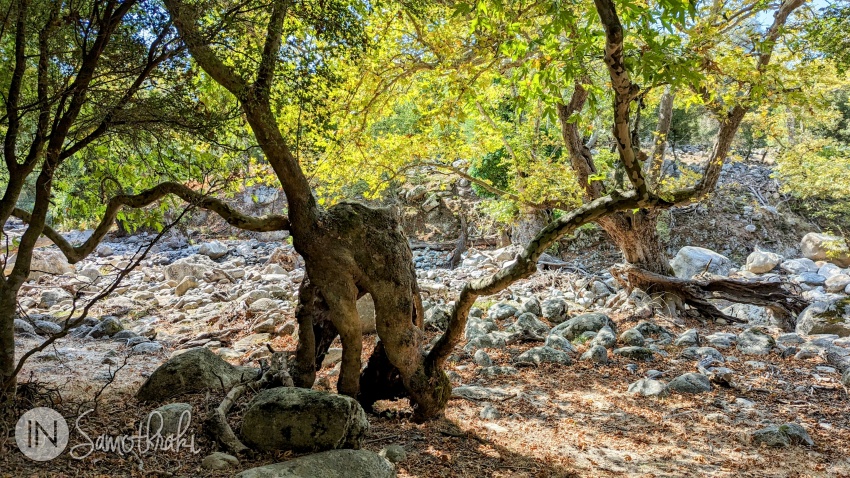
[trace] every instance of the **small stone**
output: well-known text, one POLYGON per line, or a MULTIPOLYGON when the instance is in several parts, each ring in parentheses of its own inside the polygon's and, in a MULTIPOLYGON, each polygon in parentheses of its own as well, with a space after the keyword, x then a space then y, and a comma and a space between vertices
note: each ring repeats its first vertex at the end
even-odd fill
POLYGON ((207 470, 212 470, 217 471, 229 469, 239 465, 239 461, 235 456, 220 452, 214 452, 203 459, 201 463, 201 467, 207 470))
POLYGON ((706 357, 709 357, 720 362, 725 361, 723 356, 717 349, 710 347, 689 347, 681 351, 681 357, 693 360, 699 360, 706 357))
POLYGON ((477 350, 473 356, 473 360, 476 365, 483 367, 487 367, 492 366, 492 360, 488 354, 483 350, 477 350))
POLYGON ((576 347, 566 339, 558 335, 551 334, 546 337, 544 345, 560 350, 570 353, 577 353, 576 347))
POLYGON ((522 304, 520 311, 530 313, 535 315, 535 317, 539 317, 542 315, 541 304, 537 298, 531 297, 522 304))
POLYGON ((161 352, 163 350, 163 346, 157 342, 146 342, 144 343, 140 343, 132 347, 133 354, 153 354, 161 352))
POLYGON ((681 334, 675 341, 674 344, 678 346, 698 346, 700 343, 700 338, 697 329, 689 329, 681 334))
POLYGON ((541 305, 541 310, 543 317, 547 318, 551 323, 558 324, 564 322, 567 318, 567 305, 566 301, 560 298, 551 298, 544 301, 541 305))
POLYGON ((781 256, 775 253, 766 251, 756 248, 748 257, 746 261, 746 268, 747 270, 756 274, 762 274, 770 271, 776 267, 782 260, 781 256))
POLYGON ((581 356, 581 360, 586 361, 590 361, 594 363, 603 364, 607 364, 608 360, 608 356, 606 348, 600 345, 594 345, 589 349, 581 356))
POLYGON ((189 290, 197 288, 199 284, 198 280, 193 276, 185 276, 175 288, 175 296, 181 297, 186 294, 189 290))
POLYGON ((97 246, 96 252, 98 256, 103 257, 107 257, 113 255, 114 253, 113 249, 109 246, 105 244, 103 244, 98 247, 97 246))
POLYGON ((222 257, 227 254, 229 250, 227 246, 219 241, 212 241, 201 245, 198 251, 199 253, 211 258, 212 259, 217 259, 222 257))
POLYGON ((402 446, 396 445, 389 445, 381 450, 378 455, 385 458, 392 463, 399 463, 405 461, 407 458, 407 454, 405 450, 402 446))
POLYGON ((768 355, 776 345, 776 343, 772 336, 764 329, 760 327, 752 327, 739 334, 737 341, 737 348, 741 353, 749 355, 768 355))
POLYGON ((480 418, 487 420, 496 420, 501 418, 501 413, 495 407, 490 404, 486 404, 482 409, 479 414, 480 418))

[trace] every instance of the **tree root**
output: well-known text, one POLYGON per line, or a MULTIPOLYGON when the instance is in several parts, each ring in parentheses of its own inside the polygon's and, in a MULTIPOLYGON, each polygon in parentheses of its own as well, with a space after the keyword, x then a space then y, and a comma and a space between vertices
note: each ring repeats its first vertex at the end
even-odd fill
POLYGON ((272 351, 271 363, 267 366, 265 362, 261 362, 261 369, 265 370, 260 378, 240 384, 232 388, 217 407, 211 412, 204 423, 205 431, 222 445, 226 450, 235 455, 247 453, 251 450, 241 442, 227 421, 227 415, 230 410, 248 390, 258 390, 283 386, 288 387, 294 386, 288 371, 284 353, 272 351))
POLYGON ((717 299, 760 306, 770 309, 786 329, 793 329, 796 316, 808 305, 806 301, 784 288, 782 282, 750 280, 742 280, 723 278, 699 278, 689 280, 666 276, 641 269, 633 265, 626 264, 611 268, 612 274, 617 280, 630 286, 640 288, 650 294, 666 293, 675 295, 681 298, 685 304, 697 310, 702 316, 712 319, 721 319, 731 322, 746 323, 746 321, 723 313, 708 301, 717 299))

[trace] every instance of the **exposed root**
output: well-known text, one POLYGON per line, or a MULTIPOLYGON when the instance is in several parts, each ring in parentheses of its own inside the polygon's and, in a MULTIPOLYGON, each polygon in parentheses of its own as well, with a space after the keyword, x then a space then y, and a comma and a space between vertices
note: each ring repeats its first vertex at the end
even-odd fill
POLYGON ((702 316, 712 319, 721 319, 731 322, 746 323, 746 321, 723 313, 712 304, 710 300, 723 300, 760 306, 770 309, 787 330, 794 327, 794 319, 808 304, 801 297, 786 290, 781 282, 750 280, 740 280, 724 278, 700 278, 688 280, 670 277, 644 270, 632 265, 627 264, 617 266, 611 269, 612 274, 617 280, 642 289, 651 294, 671 294, 679 297, 687 305, 698 311, 702 316))
POLYGON ((288 371, 284 352, 273 352, 270 365, 268 367, 263 362, 262 367, 265 371, 259 379, 240 384, 232 388, 219 405, 210 414, 204 424, 207 433, 219 442, 226 450, 236 455, 247 453, 251 450, 241 442, 227 421, 227 415, 230 410, 247 391, 283 386, 292 387, 293 383, 288 371))

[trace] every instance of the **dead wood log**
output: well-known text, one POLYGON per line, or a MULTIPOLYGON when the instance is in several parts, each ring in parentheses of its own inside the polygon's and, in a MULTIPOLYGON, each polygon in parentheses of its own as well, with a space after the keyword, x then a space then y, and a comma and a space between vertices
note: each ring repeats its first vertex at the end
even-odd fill
POLYGON ((770 309, 786 329, 792 329, 797 315, 809 304, 798 295, 786 289, 783 282, 774 281, 742 280, 717 277, 698 278, 689 280, 666 276, 641 269, 633 265, 617 265, 611 269, 612 275, 620 282, 634 288, 639 288, 650 294, 659 293, 669 293, 678 296, 688 305, 695 309, 702 315, 711 319, 721 319, 732 322, 747 322, 741 319, 727 315, 715 307, 709 300, 723 300, 760 306, 770 309))

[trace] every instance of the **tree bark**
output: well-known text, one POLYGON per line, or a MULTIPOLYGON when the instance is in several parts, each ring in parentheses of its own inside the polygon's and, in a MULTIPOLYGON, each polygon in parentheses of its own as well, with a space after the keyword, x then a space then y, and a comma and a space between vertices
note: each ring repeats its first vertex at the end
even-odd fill
POLYGON ((0 401, 15 396, 16 381, 14 375, 14 371, 17 365, 16 361, 14 327, 14 319, 16 315, 17 301, 17 291, 5 284, 0 284, 0 388, 0 401))

